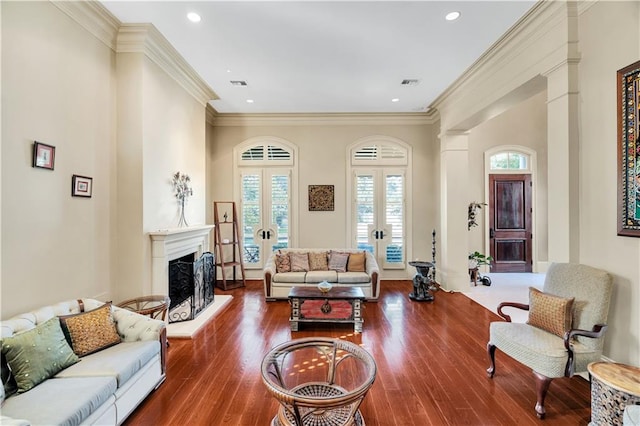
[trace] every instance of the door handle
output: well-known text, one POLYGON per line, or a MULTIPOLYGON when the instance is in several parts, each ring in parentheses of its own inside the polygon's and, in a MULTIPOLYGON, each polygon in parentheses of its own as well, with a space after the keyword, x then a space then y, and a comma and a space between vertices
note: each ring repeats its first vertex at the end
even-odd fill
POLYGON ((379 239, 379 231, 375 231, 375 238, 376 240, 379 239))
POLYGON ((380 239, 383 239, 384 237, 384 232, 382 231, 380 231, 380 239))
POLYGON ((491 228, 490 227, 489 236, 492 240, 495 236, 495 232, 493 228, 491 228))
POLYGON ((268 239, 270 239, 270 231, 268 231, 266 232, 267 238, 268 239))
POLYGON ((266 237, 266 231, 262 230, 262 239, 264 240, 266 237))

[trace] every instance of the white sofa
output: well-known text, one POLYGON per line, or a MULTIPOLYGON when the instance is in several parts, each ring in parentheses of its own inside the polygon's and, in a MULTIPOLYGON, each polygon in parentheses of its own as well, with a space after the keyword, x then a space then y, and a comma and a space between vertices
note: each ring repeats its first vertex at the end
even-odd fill
MULTIPOLYGON (((121 343, 82 357, 80 361, 64 369, 26 392, 10 396, 2 403, 0 424, 27 425, 120 425, 127 417, 148 395, 164 381, 166 361, 166 329, 164 321, 156 320, 112 305, 112 314, 121 343)), ((32 329, 55 316, 74 314, 81 311, 79 301, 73 300, 45 307, 10 318, 0 323, 2 339, 32 329)), ((85 312, 102 306, 103 302, 92 299, 82 299, 85 312)), ((3 355, 2 363, 6 362, 3 355)))
MULTIPOLYGON (((327 281, 338 287, 360 287, 368 301, 377 301, 380 292, 379 277, 379 268, 376 260, 372 253, 365 251, 365 272, 337 272, 333 270, 318 270, 303 272, 277 272, 275 258, 277 252, 272 253, 263 268, 265 297, 268 302, 280 299, 287 299, 290 289, 295 286, 317 286, 318 282, 327 281)), ((352 249, 336 248, 332 249, 306 248, 288 248, 278 250, 282 253, 296 252, 301 253, 338 251, 336 252, 351 253, 362 252, 362 249, 352 249)))

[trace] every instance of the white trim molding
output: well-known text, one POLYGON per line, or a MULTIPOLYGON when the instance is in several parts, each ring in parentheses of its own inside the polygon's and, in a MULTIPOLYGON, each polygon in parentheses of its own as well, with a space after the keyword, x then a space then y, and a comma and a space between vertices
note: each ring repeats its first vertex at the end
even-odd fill
POLYGON ((152 24, 131 24, 125 23, 120 26, 117 38, 116 53, 141 53, 145 55, 155 63, 177 82, 190 94, 205 107, 210 100, 219 99, 217 95, 178 52, 152 24))
POLYGON ((309 113, 275 114, 268 113, 258 114, 224 113, 217 113, 215 122, 215 126, 240 126, 244 127, 253 126, 313 126, 342 125, 426 125, 433 124, 436 120, 432 114, 425 113, 309 113))
POLYGON ((122 23, 104 7, 100 2, 94 1, 51 1, 52 4, 66 14, 81 26, 115 52, 118 30, 122 23))

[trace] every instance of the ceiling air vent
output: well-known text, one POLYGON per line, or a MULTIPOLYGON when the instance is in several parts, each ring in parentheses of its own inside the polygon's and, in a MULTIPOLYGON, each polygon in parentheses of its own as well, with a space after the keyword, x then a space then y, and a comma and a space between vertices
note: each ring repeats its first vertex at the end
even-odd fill
POLYGON ((401 85, 412 86, 418 85, 419 84, 419 80, 417 79, 404 79, 403 81, 402 79, 401 85))
POLYGON ((231 80, 230 83, 234 86, 248 86, 248 85, 247 81, 241 80, 231 80))

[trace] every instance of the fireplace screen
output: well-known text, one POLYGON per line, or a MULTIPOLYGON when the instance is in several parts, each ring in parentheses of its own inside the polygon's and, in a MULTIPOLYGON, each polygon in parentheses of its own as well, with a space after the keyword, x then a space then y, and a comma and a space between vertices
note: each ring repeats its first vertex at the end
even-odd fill
POLYGON ((171 302, 169 310, 169 323, 179 322, 193 319, 214 301, 215 269, 214 254, 207 252, 194 262, 192 255, 170 262, 169 267, 169 295, 171 302))

